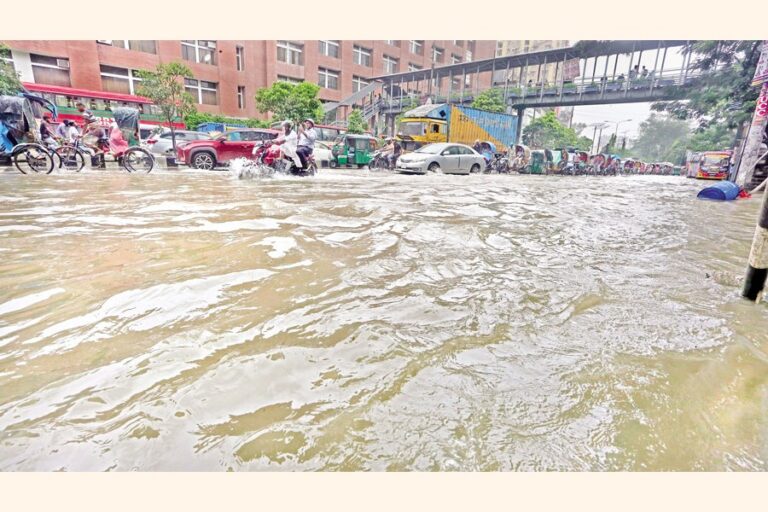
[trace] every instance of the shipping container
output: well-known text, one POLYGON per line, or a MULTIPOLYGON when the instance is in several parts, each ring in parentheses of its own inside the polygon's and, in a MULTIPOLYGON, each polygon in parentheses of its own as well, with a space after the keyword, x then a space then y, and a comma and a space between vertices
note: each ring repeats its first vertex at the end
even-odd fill
POLYGON ((514 145, 516 137, 517 116, 500 113, 494 113, 463 106, 452 105, 450 111, 448 126, 448 141, 466 144, 471 146, 476 140, 493 142, 499 150, 514 145))

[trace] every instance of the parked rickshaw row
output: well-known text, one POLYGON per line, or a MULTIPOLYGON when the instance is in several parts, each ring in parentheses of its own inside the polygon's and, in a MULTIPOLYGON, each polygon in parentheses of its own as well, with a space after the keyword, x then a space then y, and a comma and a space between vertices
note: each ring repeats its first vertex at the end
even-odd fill
POLYGON ((618 155, 605 153, 593 154, 571 148, 545 149, 531 149, 524 145, 518 144, 509 149, 508 166, 496 170, 500 172, 515 172, 523 174, 582 175, 612 175, 629 174, 680 175, 680 168, 668 162, 656 163, 647 163, 631 158, 623 158, 618 155))

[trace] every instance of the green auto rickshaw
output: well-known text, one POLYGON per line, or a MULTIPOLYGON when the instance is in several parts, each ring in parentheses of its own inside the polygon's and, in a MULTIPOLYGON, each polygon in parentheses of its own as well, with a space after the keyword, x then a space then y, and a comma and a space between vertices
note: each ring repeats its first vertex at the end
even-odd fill
POLYGON ((529 174, 545 174, 547 170, 548 160, 546 156, 545 150, 533 150, 532 149, 529 164, 524 168, 523 172, 529 174))
POLYGON ((332 148, 332 158, 330 162, 330 167, 335 168, 345 166, 356 165, 359 169, 368 164, 371 160, 376 147, 376 139, 370 135, 362 134, 346 134, 337 138, 332 148))

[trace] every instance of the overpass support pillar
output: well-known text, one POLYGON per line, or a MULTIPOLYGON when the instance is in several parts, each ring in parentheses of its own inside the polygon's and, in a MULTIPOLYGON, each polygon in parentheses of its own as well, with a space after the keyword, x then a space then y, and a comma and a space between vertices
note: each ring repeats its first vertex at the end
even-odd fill
POLYGON ((515 143, 518 144, 520 143, 522 134, 522 128, 524 112, 525 108, 516 108, 517 116, 516 126, 515 139, 515 143))

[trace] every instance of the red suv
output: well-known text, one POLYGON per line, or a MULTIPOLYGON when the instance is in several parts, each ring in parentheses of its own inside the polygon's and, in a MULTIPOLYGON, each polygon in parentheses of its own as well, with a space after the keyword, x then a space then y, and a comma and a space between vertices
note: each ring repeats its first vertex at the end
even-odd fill
POLYGON ((252 158, 252 150, 257 142, 274 139, 278 136, 279 131, 268 129, 244 129, 225 133, 218 137, 211 139, 191 141, 177 148, 178 159, 193 168, 210 170, 219 165, 225 165, 231 160, 238 158, 252 158))

